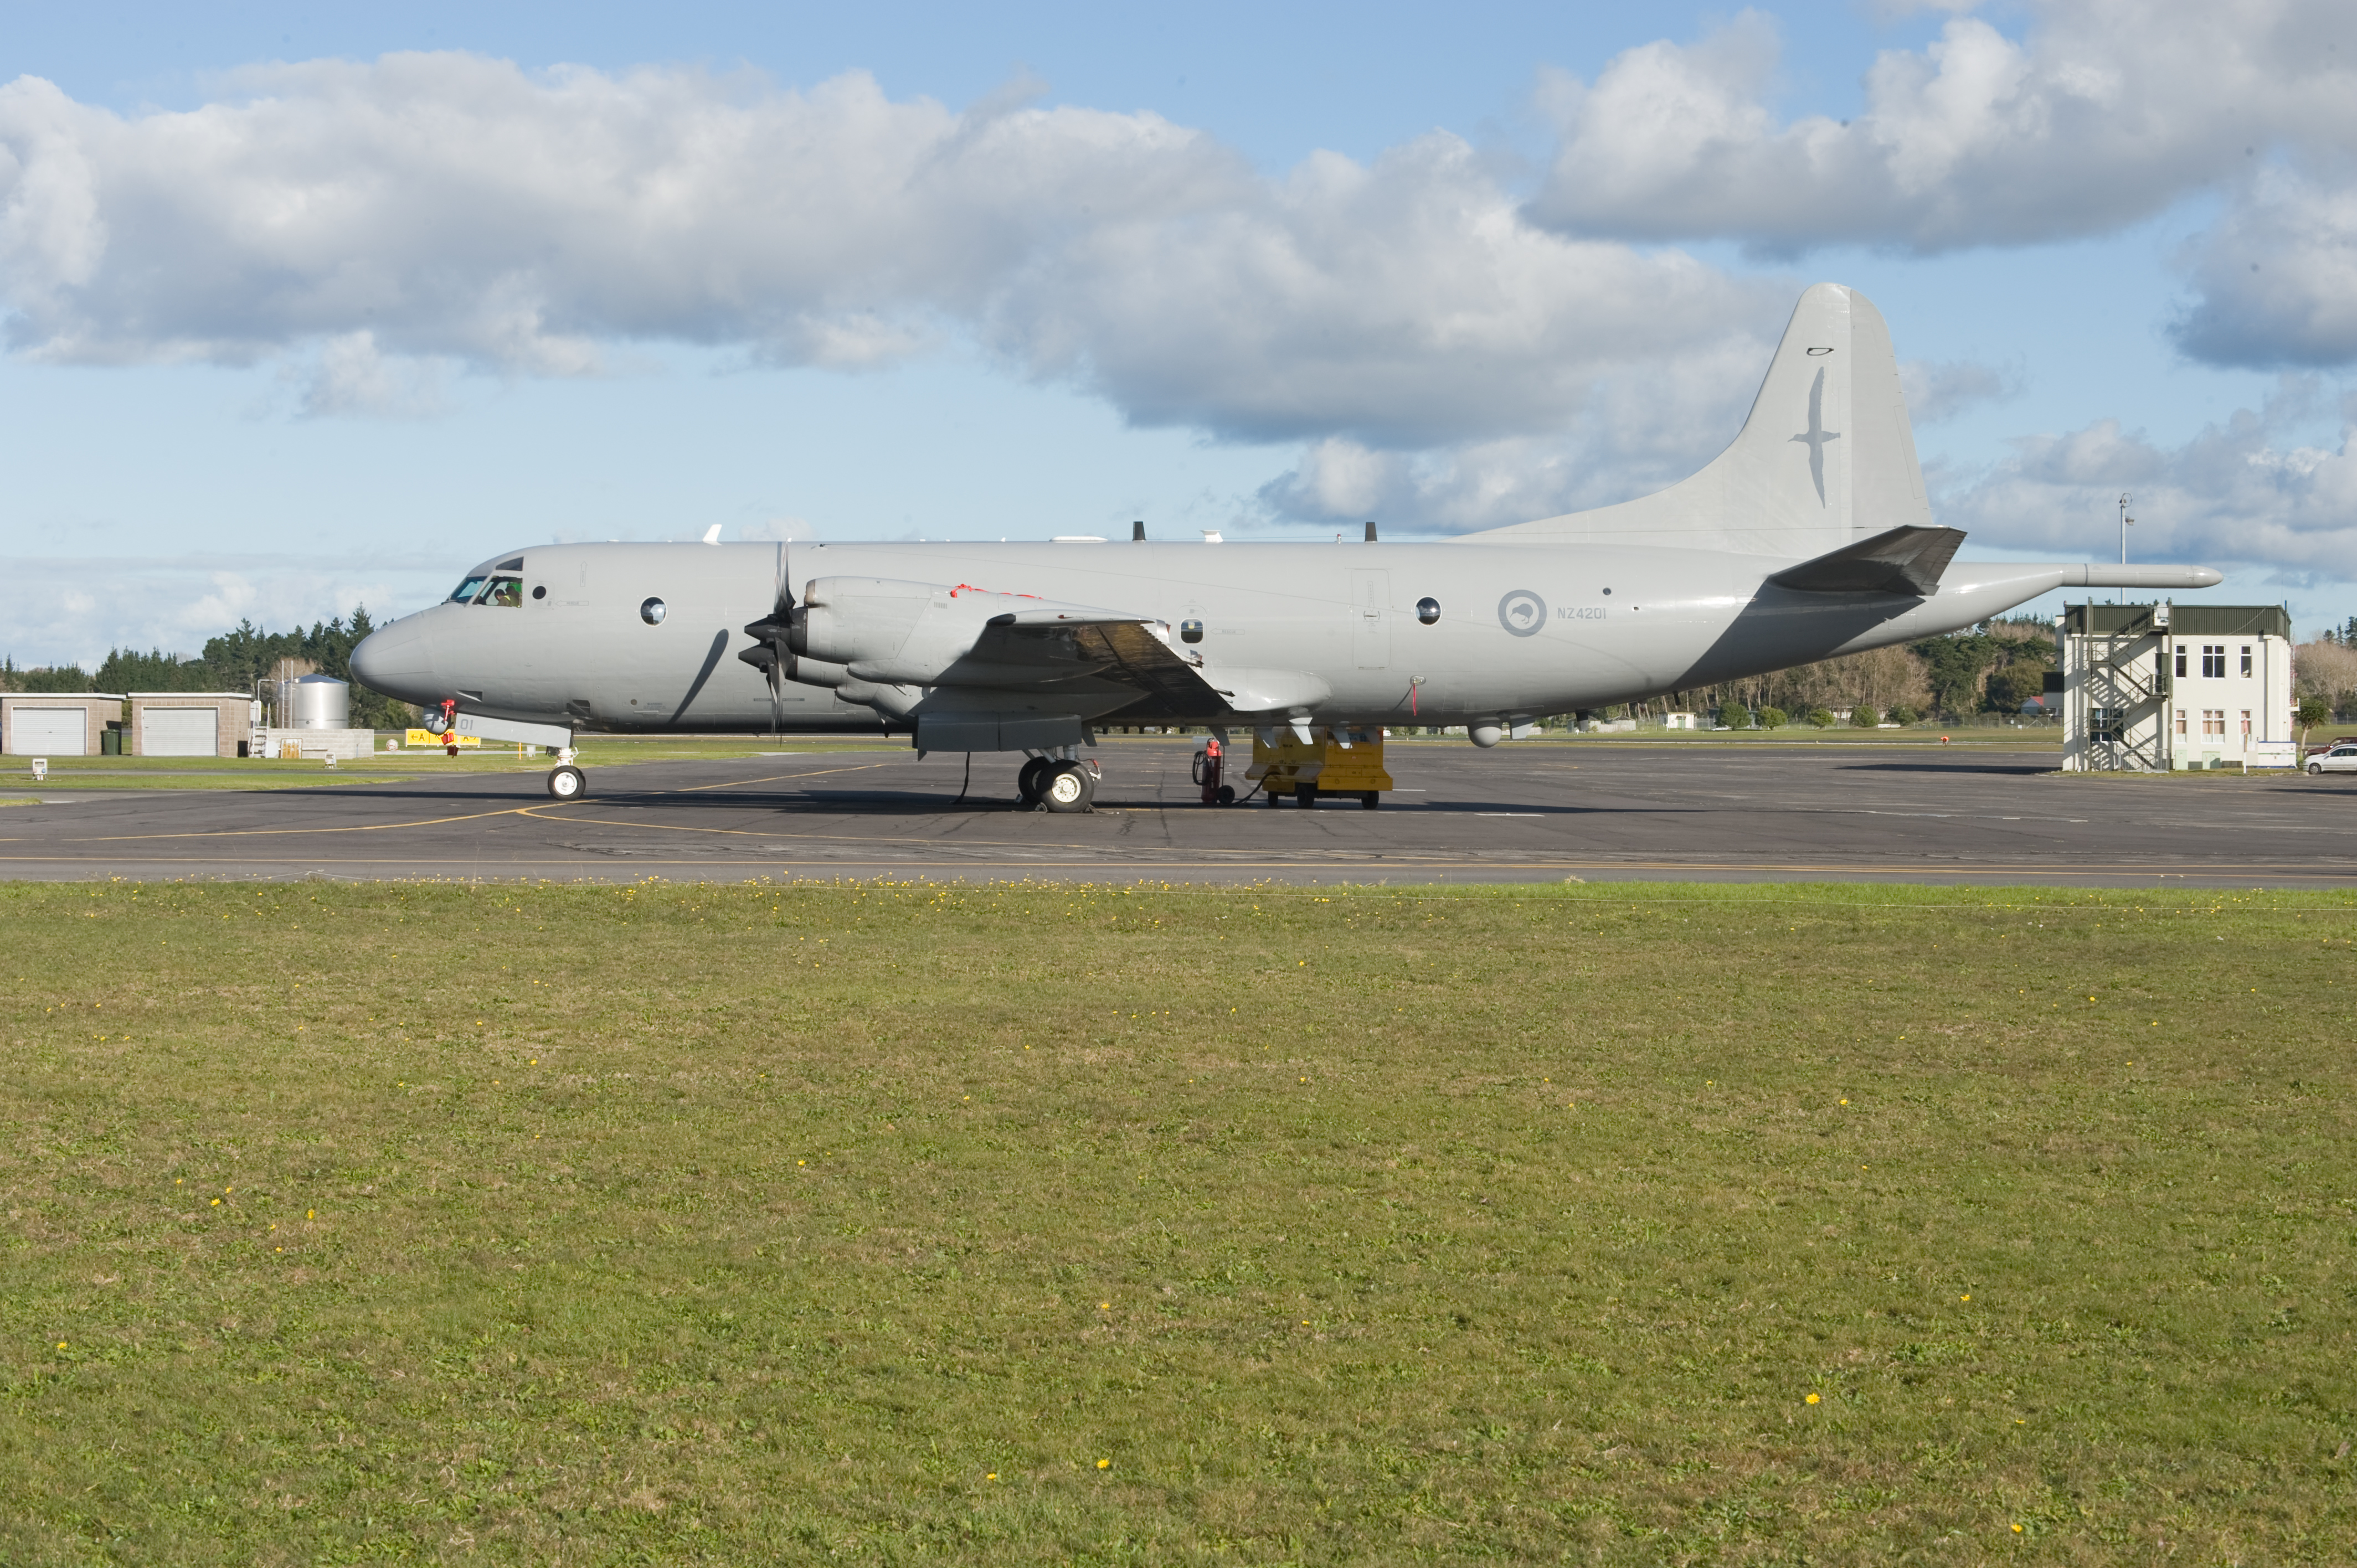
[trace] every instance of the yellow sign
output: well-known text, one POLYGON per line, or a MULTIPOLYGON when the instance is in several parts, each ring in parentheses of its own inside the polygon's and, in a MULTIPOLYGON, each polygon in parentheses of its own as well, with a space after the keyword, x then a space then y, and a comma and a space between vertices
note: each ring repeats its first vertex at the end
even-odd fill
POLYGON ((424 728, 411 728, 405 732, 404 746, 411 747, 436 747, 446 746, 453 741, 462 748, 475 748, 481 745, 480 737, 469 736, 437 736, 424 728))

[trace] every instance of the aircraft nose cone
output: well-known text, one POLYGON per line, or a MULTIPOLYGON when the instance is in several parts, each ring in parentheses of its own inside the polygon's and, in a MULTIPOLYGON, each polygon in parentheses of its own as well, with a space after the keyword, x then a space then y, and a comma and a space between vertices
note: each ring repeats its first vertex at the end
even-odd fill
POLYGON ((431 702, 440 694, 436 691, 430 645, 414 620, 403 620, 373 632, 353 650, 350 659, 351 672, 362 683, 380 692, 412 702, 431 702))

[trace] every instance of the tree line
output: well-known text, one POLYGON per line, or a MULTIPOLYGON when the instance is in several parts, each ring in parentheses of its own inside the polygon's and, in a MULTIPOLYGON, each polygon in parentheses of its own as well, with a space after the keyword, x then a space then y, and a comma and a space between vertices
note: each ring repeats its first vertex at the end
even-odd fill
POLYGON ((243 619, 231 632, 210 639, 194 659, 157 650, 113 649, 93 674, 75 665, 18 668, 10 658, 0 660, 0 689, 16 692, 156 692, 197 691, 249 692, 284 660, 296 660, 350 684, 350 720, 356 728, 403 728, 416 721, 416 708, 353 681, 350 671, 350 651, 375 628, 364 607, 355 608, 348 621, 340 617, 285 632, 268 632, 243 619))
POLYGON ((2057 667, 2056 645, 2050 622, 2028 618, 1993 620, 1971 630, 1934 637, 1674 694, 1664 706, 1698 712, 1775 714, 1777 722, 1847 712, 1853 723, 1909 722, 1935 717, 1954 721, 1977 714, 2018 714, 2028 700, 2042 695, 2046 673, 2057 667))

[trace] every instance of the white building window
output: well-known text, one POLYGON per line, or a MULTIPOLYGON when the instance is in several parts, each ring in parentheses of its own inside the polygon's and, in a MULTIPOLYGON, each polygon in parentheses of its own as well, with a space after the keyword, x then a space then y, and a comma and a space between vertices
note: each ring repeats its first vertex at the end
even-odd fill
POLYGON ((2187 735, 2187 710, 2178 709, 2174 713, 2175 734, 2182 736, 2187 735))
POLYGON ((2240 734, 2246 750, 2253 736, 2253 714, 2251 710, 2242 710, 2240 714, 2240 734))
POLYGON ((2243 645, 2240 650, 2240 672, 2243 677, 2249 678, 2254 672, 2253 648, 2249 645, 2243 645))
POLYGON ((2202 734, 2206 736, 2222 736, 2226 734, 2225 710, 2213 710, 2204 709, 2202 713, 2202 734))
POLYGON ((2188 654, 2183 645, 2179 645, 2175 651, 2175 673, 2180 679, 2188 674, 2188 654))
POLYGON ((2204 678, 2223 678, 2226 674, 2226 645, 2202 645, 2202 674, 2204 678))

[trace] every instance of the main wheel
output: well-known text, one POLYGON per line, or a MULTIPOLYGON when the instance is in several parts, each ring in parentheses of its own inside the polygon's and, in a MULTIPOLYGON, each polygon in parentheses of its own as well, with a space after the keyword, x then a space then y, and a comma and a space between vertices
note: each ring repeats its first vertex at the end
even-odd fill
POLYGON ((586 779, 581 769, 569 764, 554 768, 548 776, 546 783, 547 791, 552 798, 560 801, 576 800, 586 794, 586 779))
POLYGON ((1057 766, 1049 757, 1039 757, 1028 759, 1018 772, 1018 795, 1020 802, 1025 806, 1036 805, 1040 798, 1047 774, 1057 766))
POLYGON ((1371 811, 1378 809, 1380 801, 1380 792, 1373 790, 1361 792, 1361 802, 1363 809, 1371 811))
POLYGON ((1040 801, 1050 812, 1068 813, 1087 811, 1092 803, 1094 780, 1086 768, 1077 763, 1066 763, 1057 768, 1046 779, 1040 801))
POLYGON ((2311 763, 2308 765, 2307 770, 2309 774, 2320 776, 2323 770, 2319 763, 2311 763))
POLYGON ((1282 796, 1275 790, 1270 790, 1265 793, 1264 798, 1266 805, 1273 808, 1280 806, 1282 802, 1282 796))
POLYGON ((1303 809, 1314 809, 1317 801, 1318 791, 1315 784, 1302 784, 1296 787, 1295 795, 1297 805, 1303 809))

